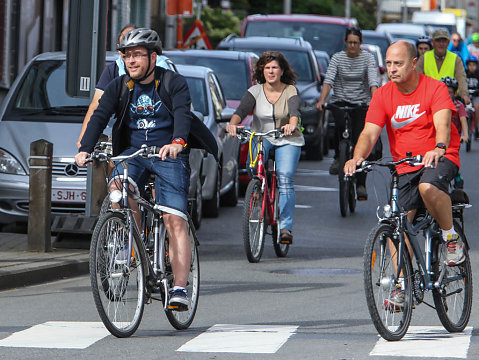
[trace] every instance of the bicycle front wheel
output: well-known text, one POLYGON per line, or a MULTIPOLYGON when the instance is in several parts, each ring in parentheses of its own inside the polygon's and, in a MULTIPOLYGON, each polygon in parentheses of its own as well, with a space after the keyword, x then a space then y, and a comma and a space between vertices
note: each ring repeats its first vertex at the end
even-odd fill
POLYGON ((338 172, 339 190, 339 198, 340 212, 342 217, 346 217, 348 212, 349 204, 349 198, 350 188, 351 182, 344 179, 344 168, 345 162, 349 159, 348 144, 346 141, 341 141, 339 145, 339 168, 338 172))
POLYGON ((265 223, 264 214, 262 210, 262 206, 264 194, 262 190, 261 181, 255 177, 249 182, 244 199, 243 220, 243 240, 247 258, 249 262, 256 263, 260 261, 264 249, 265 223))
MULTIPOLYGON (((168 320, 173 327, 178 330, 183 330, 188 328, 191 324, 194 318, 198 306, 200 282, 199 257, 194 232, 194 228, 189 223, 188 228, 189 239, 191 248, 191 262, 186 289, 189 302, 189 306, 187 311, 177 311, 167 307, 165 311, 168 320)), ((165 261, 167 272, 166 277, 172 279, 168 287, 173 288, 173 276, 168 258, 165 261)), ((165 252, 165 256, 168 257, 168 253, 169 252, 165 252)))
POLYGON ((111 334, 118 337, 127 337, 132 335, 138 327, 142 318, 145 300, 145 290, 146 258, 139 237, 135 234, 132 245, 130 267, 126 263, 128 248, 129 227, 126 223, 125 217, 122 213, 108 212, 100 217, 92 236, 90 251, 90 278, 95 305, 102 321, 111 334))
POLYGON ((396 278, 398 262, 398 241, 393 238, 395 228, 388 224, 378 224, 370 233, 366 244, 363 258, 364 264, 364 287, 369 312, 374 325, 378 332, 385 340, 392 341, 400 340, 406 333, 411 320, 413 299, 412 294, 413 280, 411 263, 406 246, 402 250, 402 264, 399 279, 396 278))
POLYGON ((275 195, 274 209, 275 213, 273 214, 275 221, 275 225, 271 225, 273 244, 274 250, 277 257, 285 257, 289 250, 289 244, 281 244, 280 239, 280 216, 279 199, 280 195, 278 186, 277 188, 276 186, 275 195))
MULTIPOLYGON (((433 297, 437 313, 442 324, 447 331, 452 332, 461 332, 468 324, 471 312, 473 294, 472 275, 470 259, 467 249, 464 249, 465 258, 464 262, 457 266, 446 266, 447 249, 445 244, 442 240, 437 247, 437 260, 434 264, 433 268, 437 278, 443 276, 438 288, 433 288, 433 297)), ((464 235, 461 226, 456 222, 454 222, 454 228, 461 238, 464 239, 464 235)))

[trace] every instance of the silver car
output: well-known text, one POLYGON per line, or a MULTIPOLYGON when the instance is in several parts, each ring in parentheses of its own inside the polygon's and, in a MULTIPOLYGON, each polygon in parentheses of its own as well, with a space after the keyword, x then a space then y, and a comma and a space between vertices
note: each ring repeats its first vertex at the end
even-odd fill
MULTIPOLYGON (((53 144, 52 194, 51 201, 52 215, 69 216, 73 214, 83 214, 85 210, 86 190, 86 168, 79 168, 74 162, 74 156, 77 152, 76 143, 84 116, 90 103, 90 99, 70 97, 65 91, 66 57, 64 52, 40 54, 29 62, 12 86, 0 111, 0 226, 16 222, 24 222, 28 221, 29 199, 29 174, 28 159, 30 155, 30 143, 39 139, 45 139, 53 144)), ((196 203, 201 197, 201 184, 200 170, 205 156, 202 150, 194 149, 190 151, 190 163, 191 169, 189 203, 190 212, 197 228, 201 221, 201 205, 196 203)), ((117 54, 109 51, 106 59, 107 63, 116 60, 117 54)), ((104 133, 112 133, 109 125, 104 133)), ((67 232, 75 229, 63 229, 67 232)))

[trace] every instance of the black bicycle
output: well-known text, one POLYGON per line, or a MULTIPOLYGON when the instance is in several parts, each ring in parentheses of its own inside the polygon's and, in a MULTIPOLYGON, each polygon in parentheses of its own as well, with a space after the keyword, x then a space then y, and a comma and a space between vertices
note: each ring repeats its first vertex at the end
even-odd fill
POLYGON ((413 166, 422 165, 420 156, 413 157, 408 153, 406 158, 397 161, 381 162, 364 162, 358 171, 367 172, 378 166, 387 167, 391 173, 391 188, 389 202, 382 209, 382 214, 377 214, 379 220, 377 225, 371 230, 364 249, 364 286, 367 304, 371 318, 379 334, 385 339, 391 341, 400 340, 407 332, 411 319, 413 308, 422 302, 435 309, 443 326, 450 332, 460 332, 467 326, 471 313, 473 292, 471 264, 468 252, 469 248, 464 229, 463 211, 470 206, 466 194, 460 190, 455 190, 451 193, 454 228, 464 243, 465 260, 458 266, 448 266, 446 261, 447 249, 437 222, 425 209, 419 209, 412 224, 407 217, 407 212, 402 209, 398 202, 398 186, 399 176, 395 167, 406 163, 413 166), (390 299, 398 292, 402 292, 405 302, 400 306, 390 299), (434 306, 424 301, 424 294, 432 291, 434 306), (419 238, 424 239, 425 251, 423 252, 419 245, 419 238), (406 236, 409 240, 411 248, 406 245, 406 236))

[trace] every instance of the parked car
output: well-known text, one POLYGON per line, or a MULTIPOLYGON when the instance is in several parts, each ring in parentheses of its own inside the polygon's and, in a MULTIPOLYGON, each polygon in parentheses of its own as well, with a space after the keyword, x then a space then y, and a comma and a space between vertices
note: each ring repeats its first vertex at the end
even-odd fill
POLYGON ((381 23, 376 26, 376 31, 385 33, 390 39, 391 43, 401 39, 410 40, 415 44, 415 42, 419 37, 428 35, 426 29, 424 25, 413 24, 407 23, 381 23))
POLYGON ((319 50, 314 50, 314 53, 316 57, 318 64, 320 73, 323 77, 326 74, 328 66, 329 66, 330 58, 329 54, 327 52, 319 50))
POLYGON ((204 122, 216 138, 218 144, 220 164, 210 154, 204 159, 201 173, 203 179, 203 212, 206 216, 213 217, 218 216, 221 199, 225 205, 235 206, 238 200, 239 184, 238 166, 239 140, 230 136, 225 131, 226 123, 230 120, 235 110, 227 105, 223 90, 218 78, 212 69, 201 66, 177 65, 178 71, 186 78, 191 97, 194 110, 202 114, 204 122))
MULTIPOLYGON (((227 104, 234 109, 238 107, 242 97, 246 92, 248 88, 254 85, 253 74, 255 65, 259 57, 254 52, 215 50, 174 50, 163 52, 176 64, 196 65, 209 67, 216 73, 223 89, 227 104)), ((246 143, 241 145, 239 159, 239 177, 240 193, 244 192, 250 179, 246 166, 248 147, 246 143)), ((241 125, 249 127, 252 121, 252 115, 248 115, 243 121, 241 125)))
MULTIPOLYGON (((40 54, 30 61, 15 81, 5 99, 0 112, 0 225, 18 222, 27 222, 29 206, 29 169, 28 160, 30 153, 30 143, 39 139, 45 139, 53 144, 52 192, 51 207, 53 216, 69 216, 73 214, 83 214, 85 210, 86 186, 86 168, 79 168, 74 162, 74 156, 78 152, 76 143, 83 119, 90 103, 90 99, 71 97, 65 91, 66 56, 64 52, 40 54)), ((191 182, 189 197, 190 210, 194 210, 197 197, 197 186, 200 176, 199 172, 203 159, 202 150, 194 149, 190 152, 191 182)), ((106 58, 107 64, 115 60, 118 54, 109 51, 106 58)), ((109 125, 105 130, 106 135, 112 132, 109 125)))
POLYGON ((252 51, 259 55, 268 50, 280 51, 286 58, 297 75, 296 87, 302 100, 301 111, 301 121, 304 128, 304 135, 306 144, 305 148, 306 154, 310 159, 322 159, 324 154, 327 150, 326 133, 327 135, 327 123, 322 120, 321 112, 315 108, 316 100, 319 96, 321 87, 321 82, 318 64, 310 43, 301 39, 262 37, 254 37, 242 38, 231 35, 219 43, 218 49, 225 49, 243 51, 252 51))
POLYGON ((363 44, 365 43, 361 44, 361 49, 369 52, 372 53, 375 59, 377 65, 378 71, 379 86, 385 85, 389 80, 386 69, 385 61, 382 55, 380 47, 376 45, 370 44, 363 44))
POLYGON ((284 37, 295 38, 301 37, 310 43, 313 49, 326 51, 331 56, 344 48, 344 40, 345 32, 348 27, 357 27, 359 22, 354 18, 347 18, 331 16, 292 14, 281 14, 279 15, 253 15, 247 16, 243 22, 242 27, 241 36, 245 37, 258 36, 284 37))
POLYGON ((384 60, 386 57, 386 52, 391 43, 391 41, 389 37, 384 32, 380 32, 372 30, 363 30, 362 32, 363 44, 368 44, 380 46, 379 47, 381 51, 382 57, 384 60))

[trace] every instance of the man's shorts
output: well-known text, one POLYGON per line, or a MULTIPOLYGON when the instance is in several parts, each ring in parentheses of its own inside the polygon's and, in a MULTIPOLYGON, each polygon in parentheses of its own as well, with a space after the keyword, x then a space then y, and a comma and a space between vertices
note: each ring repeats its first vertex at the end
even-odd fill
POLYGON ((424 206, 418 187, 419 183, 428 183, 433 185, 446 193, 449 193, 449 185, 451 181, 457 174, 458 168, 453 162, 443 157, 438 162, 437 167, 433 168, 422 168, 418 171, 406 173, 399 176, 399 202, 402 208, 406 211, 416 209, 424 206))
MULTIPOLYGON (((165 212, 180 216, 187 221, 187 208, 190 177, 189 154, 185 154, 179 153, 176 159, 167 158, 163 161, 158 157, 154 157, 149 159, 140 157, 128 160, 128 175, 136 184, 139 189, 143 189, 151 174, 155 174, 155 201, 159 209, 165 212)), ((113 173, 112 177, 122 176, 123 172, 123 167, 120 163, 113 173)), ((129 155, 136 151, 136 148, 129 148, 120 155, 129 155)))

